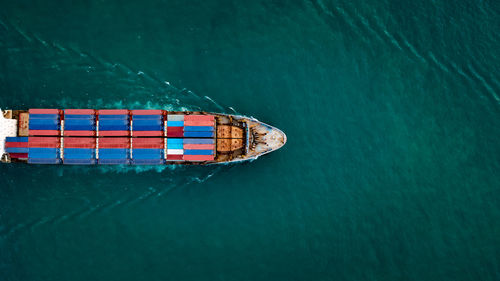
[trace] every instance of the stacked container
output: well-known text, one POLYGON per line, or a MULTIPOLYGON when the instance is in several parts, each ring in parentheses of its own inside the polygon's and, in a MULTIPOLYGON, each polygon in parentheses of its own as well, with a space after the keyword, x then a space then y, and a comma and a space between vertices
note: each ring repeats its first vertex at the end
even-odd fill
POLYGON ((98 164, 130 164, 130 138, 99 138, 98 140, 99 150, 98 148, 99 157, 98 164))
POLYGON ((99 110, 98 113, 99 124, 98 129, 99 127, 98 136, 130 136, 130 118, 128 110, 99 110))
POLYGON ((167 127, 166 129, 167 133, 167 137, 171 138, 181 138, 183 137, 184 127, 184 115, 167 115, 167 127))
POLYGON ((5 151, 9 154, 11 158, 24 159, 28 158, 28 153, 29 149, 28 142, 28 137, 6 137, 5 144, 5 151))
POLYGON ((184 151, 183 160, 190 161, 210 161, 214 160, 214 154, 215 146, 213 138, 184 138, 183 141, 183 147, 184 151))
POLYGON ((201 138, 205 137, 210 138, 214 137, 214 115, 184 115, 184 130, 183 137, 192 137, 201 138))
POLYGON ((167 141, 167 161, 178 161, 183 160, 184 151, 183 148, 183 139, 181 138, 168 138, 167 141))
POLYGON ((164 137, 159 137, 157 138, 132 138, 132 164, 155 165, 164 164, 164 137))
POLYGON ((61 158, 60 143, 61 137, 29 137, 28 142, 29 151, 28 154, 28 163, 41 164, 61 164, 61 158))
POLYGON ((132 135, 140 137, 143 136, 158 136, 156 137, 164 136, 163 110, 132 110, 132 135))
POLYGON ((96 138, 90 137, 64 137, 64 164, 74 164, 87 165, 96 163, 96 138))
POLYGON ((60 135, 60 110, 56 109, 29 109, 29 136, 56 136, 60 135))
POLYGON ((95 117, 95 110, 89 109, 65 109, 64 112, 64 136, 96 136, 95 125, 96 124, 95 117))

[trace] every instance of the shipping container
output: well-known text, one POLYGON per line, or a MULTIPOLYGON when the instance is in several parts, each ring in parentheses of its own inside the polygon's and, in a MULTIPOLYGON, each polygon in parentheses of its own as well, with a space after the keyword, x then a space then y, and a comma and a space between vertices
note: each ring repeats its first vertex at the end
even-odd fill
POLYGON ((193 138, 191 139, 182 139, 184 144, 213 144, 215 143, 214 139, 209 139, 193 138))
POLYGON ((184 137, 198 137, 196 138, 203 137, 212 137, 214 136, 214 132, 212 131, 203 132, 195 131, 190 131, 186 132, 185 130, 184 135, 184 137))
POLYGON ((170 149, 183 149, 184 147, 185 146, 181 143, 167 143, 167 148, 170 149))
POLYGON ((205 131, 203 132, 210 131, 214 131, 214 127, 208 126, 185 126, 184 129, 185 133, 187 131, 205 131))
POLYGON ((154 137, 156 138, 132 138, 133 143, 162 143, 164 142, 164 138, 158 137, 154 137))
POLYGON ((180 155, 184 154, 184 150, 182 149, 167 149, 167 154, 172 155, 180 155))
POLYGON ((125 143, 129 143, 130 141, 130 139, 128 138, 99 138, 99 143, 100 145, 104 144, 108 144, 125 143))
POLYGON ((62 162, 61 159, 49 158, 28 158, 28 163, 33 164, 59 164, 62 162))
POLYGON ((129 115, 129 110, 123 109, 100 109, 102 110, 98 110, 97 114, 100 115, 129 115))
POLYGON ((30 115, 33 114, 55 114, 59 115, 60 114, 60 110, 58 109, 29 109, 29 111, 28 111, 30 115))
POLYGON ((182 121, 167 121, 167 126, 170 127, 182 127, 184 126, 184 122, 182 121))
POLYGON ((99 149, 99 159, 128 159, 130 155, 130 150, 128 149, 99 149))
POLYGON ((167 121, 184 121, 184 115, 167 115, 167 121))
POLYGON ((98 118, 100 121, 103 120, 116 120, 114 119, 122 120, 126 120, 130 119, 130 116, 128 115, 99 115, 98 118))
POLYGON ((13 158, 28 158, 28 153, 9 153, 10 157, 13 158))
POLYGON ((132 115, 163 115, 163 110, 133 110, 131 111, 132 115))
POLYGON ((132 164, 139 165, 161 165, 165 163, 165 160, 163 159, 133 159, 132 162, 132 164))
POLYGON ((179 161, 183 160, 183 156, 182 154, 178 155, 175 155, 167 154, 167 161, 179 161))
POLYGON ((60 142, 60 137, 30 137, 25 139, 28 139, 28 143, 56 143, 60 142))
POLYGON ((201 120, 203 121, 184 121, 184 126, 211 126, 213 127, 215 123, 214 122, 213 120, 209 121, 205 121, 201 120))
POLYGON ((214 121, 214 116, 212 115, 185 115, 184 117, 184 121, 214 121))
POLYGON ((163 115, 133 115, 133 120, 146 120, 150 119, 155 120, 161 120, 163 119, 163 115))
POLYGON ((73 131, 65 130, 64 132, 64 136, 94 136, 96 135, 96 131, 73 131))
POLYGON ((29 137, 6 137, 6 142, 28 142, 29 137))
POLYGON ((60 131, 58 130, 31 130, 30 128, 29 133, 29 135, 32 136, 55 136, 60 135, 60 131))
POLYGON ((95 110, 93 109, 65 109, 64 112, 65 115, 95 115, 95 110))
POLYGON ((207 150, 213 150, 215 149, 215 145, 213 144, 184 144, 184 149, 190 149, 207 150))
POLYGON ((91 114, 65 114, 64 117, 65 120, 95 120, 96 116, 91 114))
POLYGON ((164 134, 165 133, 161 130, 162 131, 132 131, 132 135, 135 136, 163 136, 164 134))
POLYGON ((212 155, 183 155, 183 160, 190 161, 212 161, 214 160, 214 156, 212 155))
POLYGON ((100 131, 98 132, 99 136, 110 136, 108 137, 117 136, 128 136, 130 135, 130 131, 128 130, 124 131, 100 131))
POLYGON ((27 153, 29 152, 29 148, 27 147, 9 147, 5 148, 5 150, 7 153, 27 153))
POLYGON ((58 114, 31 114, 28 116, 32 119, 59 119, 60 117, 60 115, 58 114))
POLYGON ((212 150, 202 150, 194 149, 196 150, 190 149, 184 149, 184 155, 211 155, 215 152, 212 150))
POLYGON ((5 142, 5 148, 22 147, 28 147, 28 143, 24 142, 5 142))

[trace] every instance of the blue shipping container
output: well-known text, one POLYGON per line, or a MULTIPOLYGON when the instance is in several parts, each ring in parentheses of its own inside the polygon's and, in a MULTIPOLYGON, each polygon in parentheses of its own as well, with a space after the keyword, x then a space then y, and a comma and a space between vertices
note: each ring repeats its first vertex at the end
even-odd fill
POLYGON ((214 129, 214 127, 212 126, 185 126, 184 129, 185 133, 187 131, 213 131, 214 129))
POLYGON ((121 120, 124 119, 128 120, 129 119, 129 115, 99 115, 99 120, 112 120, 117 119, 121 120))
POLYGON ((29 137, 6 137, 6 142, 28 142, 29 137))
POLYGON ((212 155, 213 153, 213 151, 211 150, 193 150, 187 149, 189 150, 184 150, 184 155, 212 155))
POLYGON ((28 158, 28 163, 33 164, 59 164, 61 163, 61 159, 47 158, 28 158))
POLYGON ((187 137, 213 137, 214 133, 213 131, 207 132, 191 131, 187 131, 189 132, 184 132, 184 136, 187 137))
POLYGON ((170 127, 182 127, 184 126, 184 122, 182 121, 167 121, 167 126, 170 127))
POLYGON ((163 126, 137 126, 134 122, 133 126, 133 130, 136 131, 163 131, 163 126))
POLYGON ((95 125, 95 120, 85 119, 71 119, 69 120, 65 120, 65 126, 70 125, 95 125))
POLYGON ((29 148, 27 147, 8 147, 10 148, 5 148, 5 151, 9 153, 27 153, 29 152, 29 148))
POLYGON ((141 126, 148 126, 159 125, 163 125, 163 122, 160 120, 134 120, 133 123, 134 125, 141 126))
POLYGON ((95 115, 78 115, 68 114, 70 115, 65 115, 65 120, 70 119, 95 119, 95 115))
POLYGON ((167 143, 167 148, 170 149, 183 149, 183 144, 181 143, 167 143))
POLYGON ((214 144, 215 142, 215 140, 213 139, 183 139, 183 143, 186 144, 214 144))
POLYGON ((139 165, 161 165, 165 163, 165 160, 163 159, 134 159, 133 161, 132 159, 132 164, 139 165))
POLYGON ((167 138, 167 143, 170 144, 180 143, 181 144, 183 143, 183 139, 181 138, 167 138))

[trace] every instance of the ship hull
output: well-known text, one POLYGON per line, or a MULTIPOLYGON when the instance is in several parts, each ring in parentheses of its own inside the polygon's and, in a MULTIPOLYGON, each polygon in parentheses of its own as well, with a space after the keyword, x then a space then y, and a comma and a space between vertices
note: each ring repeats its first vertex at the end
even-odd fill
POLYGON ((8 110, 3 112, 0 122, 0 153, 2 162, 7 163, 90 165, 207 165, 241 162, 254 160, 263 155, 281 148, 286 142, 286 136, 281 130, 259 121, 245 116, 195 111, 183 111, 107 109, 103 110, 83 109, 31 109, 29 110, 8 110))

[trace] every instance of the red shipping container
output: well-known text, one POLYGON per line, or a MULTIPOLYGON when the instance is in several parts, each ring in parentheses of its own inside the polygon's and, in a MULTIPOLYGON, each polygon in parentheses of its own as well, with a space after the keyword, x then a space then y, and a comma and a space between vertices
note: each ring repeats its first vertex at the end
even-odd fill
POLYGON ((135 136, 163 136, 164 134, 164 132, 162 131, 132 131, 132 135, 135 136))
POLYGON ((130 139, 128 138, 99 138, 99 143, 101 144, 105 144, 105 143, 109 144, 124 143, 129 143, 130 141, 130 139))
POLYGON ((64 131, 64 136, 95 136, 96 132, 94 131, 64 131))
POLYGON ((60 110, 58 109, 29 109, 29 114, 60 114, 60 110))
POLYGON ((180 132, 175 132, 177 131, 171 132, 173 131, 167 131, 167 137, 181 138, 183 137, 183 133, 182 131, 180 132))
POLYGON ((129 115, 129 110, 123 109, 100 109, 102 110, 98 110, 98 114, 101 115, 129 115))
POLYGON ((60 135, 60 131, 58 130, 29 130, 29 135, 32 136, 53 136, 60 135))
POLYGON ((58 143, 60 141, 60 137, 29 137, 28 140, 29 143, 41 142, 46 143, 58 143))
POLYGON ((214 160, 214 156, 212 155, 183 155, 183 159, 187 161, 209 161, 214 160))
POLYGON ((206 120, 196 121, 192 120, 194 121, 184 121, 184 126, 214 126, 214 120, 206 120))
POLYGON ((65 115, 93 115, 95 114, 95 110, 93 109, 65 109, 64 112, 65 115))
POLYGON ((65 142, 64 147, 67 148, 96 148, 96 144, 94 143, 72 143, 66 144, 65 142))
POLYGON ((160 144, 164 142, 164 138, 133 138, 132 140, 134 144, 138 143, 142 143, 151 144, 151 143, 156 144, 160 144))
POLYGON ((100 149, 113 148, 130 148, 130 144, 128 143, 114 143, 116 144, 109 143, 101 144, 99 141, 99 147, 100 149))
POLYGON ((164 145, 162 144, 148 144, 142 143, 136 144, 135 141, 132 145, 132 146, 135 150, 136 148, 149 149, 163 149, 164 147, 164 145))
POLYGON ((132 115, 163 115, 164 113, 164 111, 162 110, 132 110, 132 115))
POLYGON ((215 145, 211 144, 184 144, 183 147, 185 149, 191 149, 208 150, 213 150, 215 149, 215 145))
POLYGON ((212 121, 214 120, 214 116, 212 115, 185 115, 184 118, 184 122, 189 121, 212 121))
POLYGON ((72 143, 76 143, 80 144, 85 143, 95 143, 96 141, 96 139, 94 138, 88 138, 82 137, 84 138, 72 137, 66 137, 64 138, 64 142, 65 144, 72 143))
POLYGON ((99 131, 99 136, 128 136, 130 135, 130 131, 99 131))
POLYGON ((28 158, 28 153, 9 153, 10 157, 13 158, 28 158))
POLYGON ((13 147, 28 147, 28 143, 26 142, 6 142, 5 145, 6 148, 13 147))
POLYGON ((33 143, 29 143, 28 147, 33 148, 58 148, 60 147, 60 143, 50 143, 37 142, 33 143))
POLYGON ((169 155, 171 154, 167 155, 167 161, 170 160, 183 160, 183 155, 169 155))

